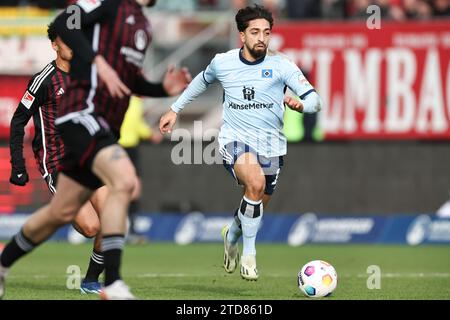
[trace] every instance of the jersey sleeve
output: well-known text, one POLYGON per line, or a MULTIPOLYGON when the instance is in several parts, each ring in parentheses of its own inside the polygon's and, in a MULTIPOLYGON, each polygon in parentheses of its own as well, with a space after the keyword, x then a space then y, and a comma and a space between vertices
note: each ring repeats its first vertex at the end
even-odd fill
POLYGON ((35 113, 37 112, 38 108, 44 104, 48 97, 48 87, 50 79, 50 76, 54 67, 50 65, 40 73, 34 76, 29 82, 26 90, 24 94, 21 99, 17 109, 20 109, 31 117, 35 113))
POLYGON ((196 76, 181 95, 175 102, 171 107, 172 111, 178 113, 183 110, 186 105, 191 102, 206 90, 209 84, 204 80, 204 72, 201 72, 196 76))
POLYGON ((216 71, 217 55, 210 63, 205 70, 199 73, 193 80, 186 89, 170 108, 177 113, 181 111, 187 104, 191 102, 206 90, 210 84, 212 84, 217 78, 216 71))
POLYGON ((46 74, 45 69, 42 73, 35 76, 31 79, 23 96, 17 107, 11 120, 10 129, 10 148, 11 164, 14 169, 21 170, 25 168, 25 161, 23 157, 23 145, 25 129, 24 129, 30 119, 39 109, 43 104, 47 98, 47 83, 48 81, 45 77, 46 74))
POLYGON ((216 81, 217 77, 216 69, 217 59, 217 55, 210 63, 202 73, 203 79, 207 84, 211 84, 216 81))
POLYGON ((285 85, 289 87, 300 99, 303 105, 303 113, 314 113, 320 111, 322 108, 323 103, 321 99, 314 88, 309 82, 303 74, 297 65, 290 61, 286 59, 284 65, 284 70, 283 72, 285 85))
POLYGON ((73 50, 75 54, 79 56, 86 62, 90 63, 94 60, 96 53, 92 48, 88 40, 83 33, 82 29, 104 21, 112 17, 114 12, 117 12, 117 8, 120 4, 120 0, 78 0, 75 5, 70 6, 57 17, 54 22, 57 33, 68 46, 73 50))
POLYGON ((314 88, 305 77, 302 72, 296 64, 286 59, 283 62, 283 78, 285 85, 289 87, 295 94, 299 96, 302 100, 306 98, 306 96, 312 92, 316 92, 314 88))
POLYGON ((162 97, 168 97, 168 95, 161 82, 157 83, 153 83, 148 81, 143 75, 138 75, 137 78, 135 85, 132 91, 133 91, 134 94, 144 96, 159 98, 162 97))

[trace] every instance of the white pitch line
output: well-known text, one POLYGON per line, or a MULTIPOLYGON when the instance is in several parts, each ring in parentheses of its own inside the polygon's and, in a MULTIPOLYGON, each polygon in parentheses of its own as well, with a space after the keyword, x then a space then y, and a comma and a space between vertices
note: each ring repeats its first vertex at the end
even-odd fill
MULTIPOLYGON (((450 278, 450 273, 382 273, 380 277, 391 278, 415 278, 419 277, 430 278, 450 278)), ((182 273, 166 274, 150 273, 148 274, 142 274, 135 276, 140 278, 151 277, 197 277, 214 276, 214 274, 186 274, 182 273)), ((342 275, 338 274, 339 277, 352 278, 350 277, 366 278, 372 274, 356 274, 358 275, 350 274, 346 274, 342 275)), ((268 274, 262 276, 269 278, 281 278, 292 277, 291 275, 283 274, 268 274)))
POLYGON ((196 276, 206 276, 204 275, 190 275, 182 273, 172 273, 167 274, 151 273, 147 273, 145 274, 141 274, 135 275, 135 277, 142 278, 148 278, 167 277, 179 277, 196 276))
MULTIPOLYGON (((381 277, 388 278, 446 278, 450 277, 450 273, 383 273, 382 272, 381 277)), ((357 277, 360 278, 366 278, 373 274, 358 274, 357 277)), ((353 275, 349 275, 350 277, 353 275)))
MULTIPOLYGON (((39 274, 35 274, 31 275, 27 274, 16 274, 12 275, 8 275, 7 278, 28 278, 41 279, 50 278, 50 276, 49 275, 39 274)), ((57 277, 63 277, 61 276, 52 276, 52 278, 57 277)), ((66 277, 68 276, 63 276, 66 277)))
MULTIPOLYGON (((131 274, 126 274, 123 276, 131 278, 135 277, 140 278, 155 278, 162 277, 171 278, 194 277, 205 277, 214 276, 217 274, 197 274, 175 273, 146 273, 137 275, 131 274)), ((383 278, 450 278, 450 273, 382 273, 381 276, 383 278)), ((51 277, 47 274, 35 274, 31 275, 27 274, 16 274, 12 275, 9 275, 8 278, 33 278, 37 279, 54 278, 67 278, 69 275, 64 274, 60 275, 52 275, 51 277)), ((338 274, 338 278, 350 278, 354 277, 361 278, 366 278, 373 274, 338 274)), ((268 274, 263 276, 267 278, 291 278, 291 275, 283 274, 268 274)))

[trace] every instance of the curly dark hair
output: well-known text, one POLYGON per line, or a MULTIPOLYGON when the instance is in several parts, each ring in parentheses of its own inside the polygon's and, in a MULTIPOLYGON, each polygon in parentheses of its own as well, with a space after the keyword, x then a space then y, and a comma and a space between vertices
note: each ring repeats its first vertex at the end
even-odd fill
POLYGON ((53 42, 56 40, 57 36, 57 35, 54 24, 53 22, 48 25, 48 27, 47 32, 49 40, 53 42))
POLYGON ((272 13, 264 7, 256 4, 252 7, 249 6, 239 10, 235 17, 235 22, 236 20, 237 27, 240 32, 244 32, 249 25, 249 21, 257 19, 266 19, 270 24, 270 30, 273 26, 273 20, 272 13))

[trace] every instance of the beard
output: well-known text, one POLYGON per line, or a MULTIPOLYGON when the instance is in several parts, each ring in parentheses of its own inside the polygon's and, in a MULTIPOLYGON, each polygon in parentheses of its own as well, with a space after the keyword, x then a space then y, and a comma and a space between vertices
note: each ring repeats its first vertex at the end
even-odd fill
POLYGON ((254 59, 258 60, 262 58, 266 55, 267 51, 267 47, 268 46, 264 45, 264 48, 257 47, 258 44, 251 48, 247 46, 247 48, 250 54, 254 59))
POLYGON ((149 7, 152 7, 156 4, 157 0, 150 0, 148 4, 145 6, 149 7))

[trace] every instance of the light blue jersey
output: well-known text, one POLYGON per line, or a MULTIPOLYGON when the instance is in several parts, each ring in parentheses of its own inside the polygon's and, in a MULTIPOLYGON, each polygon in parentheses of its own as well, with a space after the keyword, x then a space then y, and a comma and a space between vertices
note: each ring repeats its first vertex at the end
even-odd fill
POLYGON ((208 85, 218 80, 224 88, 223 117, 223 122, 218 139, 221 148, 231 142, 238 141, 246 144, 253 148, 258 154, 268 157, 272 157, 285 155, 287 150, 287 141, 282 131, 283 125, 283 116, 285 108, 283 103, 286 87, 290 88, 295 94, 299 96, 304 106, 304 112, 310 113, 319 111, 321 107, 321 100, 311 85, 305 78, 300 69, 283 55, 269 51, 265 57, 251 63, 242 56, 242 49, 234 49, 222 54, 217 54, 205 70, 195 77, 192 82, 171 108, 177 113, 183 109, 186 104, 190 102, 207 89, 208 85))

